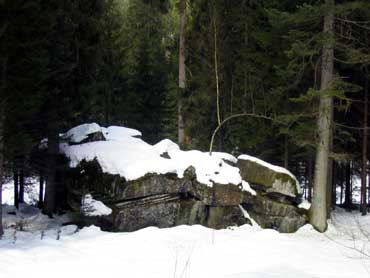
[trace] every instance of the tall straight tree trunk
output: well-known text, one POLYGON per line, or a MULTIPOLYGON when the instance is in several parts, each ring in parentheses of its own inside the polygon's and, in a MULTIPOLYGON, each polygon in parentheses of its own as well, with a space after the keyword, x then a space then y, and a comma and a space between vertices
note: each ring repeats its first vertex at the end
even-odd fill
POLYGON ((288 137, 286 134, 284 137, 284 168, 288 169, 289 165, 289 152, 288 137))
MULTIPOLYGON (((325 90, 331 89, 333 79, 334 57, 333 43, 334 33, 334 18, 333 7, 330 8, 324 17, 324 33, 326 36, 327 40, 324 44, 322 53, 321 76, 321 83, 320 88, 322 92, 320 99, 318 125, 318 143, 316 157, 314 180, 314 187, 312 205, 310 211, 310 222, 318 231, 323 232, 327 229, 327 209, 326 202, 328 174, 328 168, 330 148, 330 138, 332 125, 333 109, 333 98, 325 94, 325 90)), ((334 4, 334 0, 325 0, 325 4, 333 6, 334 4)))
POLYGON ((19 175, 19 203, 24 203, 24 162, 22 157, 21 160, 19 175))
MULTIPOLYGON (((18 169, 18 165, 16 165, 14 168, 14 173, 13 177, 14 181, 14 205, 18 210, 19 206, 19 180, 18 169)), ((17 164, 18 163, 16 161, 15 164, 17 164)))
POLYGON ((336 206, 337 195, 336 191, 337 187, 337 181, 336 177, 337 173, 337 165, 333 160, 332 173, 332 186, 331 197, 332 195, 331 202, 331 209, 334 210, 335 210, 336 206))
POLYGON ((186 69, 185 65, 186 53, 186 45, 185 47, 186 40, 185 36, 186 28, 186 0, 180 0, 180 27, 179 50, 179 85, 178 108, 178 141, 179 145, 184 145, 185 141, 185 127, 183 113, 183 102, 184 94, 186 87, 186 69))
POLYGON ((44 202, 43 213, 52 218, 55 208, 56 194, 56 189, 55 180, 57 161, 56 162, 57 155, 59 151, 59 140, 57 124, 57 115, 56 106, 53 104, 55 100, 51 100, 48 109, 50 110, 48 114, 48 138, 47 160, 46 175, 46 180, 45 195, 44 202))
POLYGON ((351 181, 351 163, 349 160, 346 165, 345 178, 345 196, 344 207, 348 210, 350 210, 352 206, 352 200, 351 181))
POLYGON ((44 189, 44 177, 43 173, 40 173, 39 188, 39 196, 38 207, 41 208, 43 207, 43 203, 44 189))
POLYGON ((4 52, 3 54, 2 67, 2 72, 0 88, 0 238, 1 238, 4 232, 3 233, 2 216, 2 193, 3 177, 4 173, 3 169, 4 161, 4 135, 5 113, 5 95, 7 76, 7 57, 4 52))
POLYGON ((308 163, 308 194, 307 198, 310 203, 312 201, 312 197, 313 179, 313 159, 311 155, 310 156, 308 163))
MULTIPOLYGON (((370 177, 369 175, 368 182, 368 189, 370 192, 370 177)), ((368 194, 368 204, 370 204, 370 194, 368 194)), ((370 206, 368 206, 368 212, 370 212, 370 206)))
MULTIPOLYGON (((333 198, 332 200, 333 194, 333 175, 334 163, 333 159, 329 156, 328 161, 327 187, 326 199, 327 205, 327 213, 326 215, 327 219, 330 219, 331 214, 332 204, 333 198)), ((333 146, 333 133, 331 128, 330 133, 330 139, 329 152, 332 150, 333 146)), ((332 112, 333 114, 333 110, 332 108, 332 112)), ((331 118, 333 119, 333 115, 331 118)))
POLYGON ((55 135, 52 135, 48 136, 48 162, 46 178, 45 198, 44 202, 43 213, 49 216, 50 217, 52 217, 55 209, 55 187, 56 159, 56 152, 55 152, 57 143, 58 141, 55 135))
POLYGON ((366 79, 364 95, 364 117, 363 124, 364 128, 363 133, 362 156, 362 165, 361 186, 361 192, 362 198, 361 209, 362 215, 366 215, 367 213, 367 200, 366 187, 367 181, 366 183, 367 173, 367 155, 368 133, 367 129, 368 123, 368 79, 366 79))
MULTIPOLYGON (((2 215, 2 192, 3 178, 4 172, 3 174, 4 150, 4 136, 3 138, 4 131, 4 110, 5 106, 3 100, 0 100, 0 239, 3 234, 2 215)), ((5 74, 3 71, 3 75, 5 74)))
POLYGON ((341 205, 343 204, 343 200, 344 184, 344 178, 343 169, 342 165, 338 166, 340 167, 339 171, 340 169, 340 200, 339 204, 341 205))

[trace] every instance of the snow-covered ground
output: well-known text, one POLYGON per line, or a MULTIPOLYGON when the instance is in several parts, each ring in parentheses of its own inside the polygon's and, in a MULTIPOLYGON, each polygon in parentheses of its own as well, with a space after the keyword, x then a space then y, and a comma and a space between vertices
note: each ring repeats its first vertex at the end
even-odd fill
MULTIPOLYGON (((37 204, 39 197, 39 181, 37 178, 33 177, 29 177, 25 178, 25 184, 24 201, 28 204, 37 204)), ((13 205, 14 203, 14 183, 13 179, 11 179, 7 181, 9 182, 4 183, 2 189, 2 203, 8 205, 13 205)))
MULTIPOLYGON (((33 207, 22 204, 17 212, 13 206, 13 183, 5 184, 3 194, 4 198, 3 219, 6 233, 0 241, 0 278, 86 277, 91 278, 113 277, 164 278, 315 278, 361 278, 370 277, 370 216, 362 217, 357 213, 348 213, 338 208, 334 213, 327 232, 323 234, 318 233, 308 224, 293 234, 281 234, 276 231, 247 225, 220 230, 214 230, 197 225, 160 229, 152 227, 129 233, 114 233, 102 232, 99 228, 92 226, 78 230, 75 225, 63 225, 71 222, 67 215, 50 219, 33 207)), ((242 184, 243 188, 255 194, 247 182, 242 181, 237 168, 227 164, 224 160, 236 163, 236 158, 228 154, 216 153, 211 157, 206 153, 195 151, 181 151, 176 144, 168 140, 164 140, 153 146, 139 139, 140 131, 119 127, 103 128, 95 124, 80 126, 66 133, 62 137, 76 143, 87 138, 88 133, 99 131, 103 133, 107 141, 96 142, 70 146, 65 143, 61 145, 61 149, 71 160, 71 167, 76 166, 83 159, 91 160, 97 158, 104 171, 120 174, 128 179, 134 179, 149 172, 160 173, 174 172, 181 176, 189 165, 196 167, 197 177, 200 181, 210 185, 214 182, 242 184), (168 157, 161 156, 166 152, 168 157)), ((109 214, 110 210, 87 194, 83 203, 87 213, 91 213, 95 210, 109 214)), ((38 179, 31 179, 25 193, 26 203, 35 204, 38 197, 38 179)), ((302 203, 303 207, 308 207, 308 203, 302 203)))
MULTIPOLYGON (((353 175, 352 177, 351 175, 352 189, 352 203, 355 204, 360 204, 361 196, 361 177, 359 176, 353 175)), ((344 203, 345 201, 345 187, 343 190, 342 194, 341 193, 341 191, 340 187, 337 187, 336 190, 336 200, 339 205, 340 201, 341 203, 344 203), (341 196, 342 195, 342 198, 342 202, 341 201, 341 196)), ((369 175, 367 179, 368 181, 369 179, 369 175)))
POLYGON ((148 277, 169 278, 178 277, 197 278, 201 277, 256 278, 334 278, 370 277, 370 258, 360 252, 370 255, 368 233, 370 229, 370 216, 362 217, 355 213, 348 213, 337 209, 327 232, 323 234, 316 233, 310 225, 303 226, 296 234, 280 234, 273 230, 265 230, 247 225, 240 227, 221 230, 214 230, 199 226, 181 226, 173 228, 161 229, 152 227, 129 233, 107 233, 94 226, 88 227, 76 232, 76 226, 52 227, 44 231, 22 232, 7 229, 4 239, 0 241, 0 278, 27 277, 31 278, 54 277, 148 277))

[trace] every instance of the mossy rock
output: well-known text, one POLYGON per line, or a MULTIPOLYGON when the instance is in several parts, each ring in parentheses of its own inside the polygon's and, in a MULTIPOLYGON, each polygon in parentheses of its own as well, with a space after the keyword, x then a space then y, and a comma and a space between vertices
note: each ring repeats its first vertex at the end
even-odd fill
MULTIPOLYGON (((305 223, 305 216, 301 214, 294 204, 294 199, 280 193, 271 192, 265 187, 258 191, 256 197, 244 191, 238 185, 226 184, 228 185, 216 184, 211 187, 197 181, 195 169, 190 166, 185 172, 183 178, 178 178, 176 174, 159 175, 155 174, 148 174, 134 181, 127 181, 118 175, 104 174, 98 162, 94 160, 89 162, 83 161, 77 168, 69 170, 71 183, 69 187, 69 204, 75 211, 79 211, 81 196, 88 193, 93 195, 94 199, 101 201, 113 210, 112 214, 106 217, 91 217, 83 219, 84 223, 98 225, 107 230, 116 231, 133 231, 150 226, 154 226, 162 228, 180 225, 191 225, 198 224, 218 229, 230 226, 246 224, 250 221, 245 218, 239 207, 241 203, 246 206, 249 213, 263 228, 274 228, 282 232, 293 232, 305 223), (283 198, 284 203, 279 202, 283 198)), ((262 169, 253 168, 258 172, 262 169)))
POLYGON ((118 231, 124 231, 128 232, 133 231, 147 227, 152 226, 162 228, 171 227, 175 226, 176 222, 176 217, 178 213, 180 205, 180 201, 171 201, 169 202, 151 202, 144 205, 134 205, 130 207, 120 208, 115 209, 114 218, 114 228, 118 231))
POLYGON ((118 192, 125 186, 126 180, 118 175, 114 175, 103 172, 97 160, 96 159, 92 161, 87 161, 83 160, 78 167, 70 169, 68 175, 71 181, 68 186, 68 202, 72 208, 76 208, 74 202, 81 200, 82 196, 89 193, 101 201, 108 204, 113 203, 119 198, 118 192))
POLYGON ((237 165, 240 170, 241 178, 246 181, 252 185, 256 185, 263 188, 264 191, 268 193, 277 193, 291 197, 296 197, 300 195, 299 185, 296 179, 287 173, 281 172, 276 171, 259 163, 254 161, 248 160, 239 159, 237 165))
POLYGON ((153 226, 161 228, 170 227, 181 225, 193 225, 197 224, 217 229, 221 229, 231 226, 237 226, 245 224, 250 224, 250 220, 246 219, 238 206, 214 207, 205 205, 203 202, 192 199, 184 200, 180 199, 176 200, 162 201, 156 202, 154 198, 153 200, 144 204, 135 204, 131 206, 121 207, 116 207, 114 215, 114 227, 116 231, 133 231, 150 226, 153 226))
POLYGON ((277 230, 283 233, 290 233, 294 232, 307 223, 307 215, 302 210, 291 204, 283 203, 271 199, 267 196, 263 196, 259 194, 251 198, 247 198, 242 205, 248 212, 251 217, 263 228, 268 228, 277 230))
POLYGON ((161 175, 153 174, 148 174, 134 181, 129 181, 124 184, 120 187, 116 189, 116 199, 124 199, 141 198, 147 196, 165 194, 176 194, 189 192, 191 185, 191 181, 184 179, 180 179, 174 174, 161 175))

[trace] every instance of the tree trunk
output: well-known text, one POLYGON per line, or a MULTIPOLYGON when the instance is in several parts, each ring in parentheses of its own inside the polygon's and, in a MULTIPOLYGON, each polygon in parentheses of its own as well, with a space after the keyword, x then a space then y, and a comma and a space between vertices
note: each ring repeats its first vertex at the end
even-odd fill
POLYGON ((337 172, 337 165, 333 160, 332 169, 332 175, 331 192, 331 209, 334 210, 335 210, 336 205, 337 193, 336 194, 337 182, 336 176, 337 172))
MULTIPOLYGON (((370 176, 369 174, 368 183, 368 189, 370 193, 370 176)), ((368 194, 368 204, 370 204, 370 194, 368 194)), ((368 206, 368 212, 370 212, 370 206, 368 206)))
POLYGON ((339 204, 343 205, 341 204, 343 204, 343 200, 344 184, 343 174, 342 172, 343 170, 341 166, 340 183, 340 200, 339 204))
POLYGON ((58 140, 56 135, 49 134, 48 139, 48 152, 47 156, 48 162, 46 178, 45 199, 44 204, 43 213, 49 216, 50 217, 52 217, 55 209, 55 183, 56 161, 56 154, 57 144, 58 140))
POLYGON ((39 208, 43 208, 43 204, 44 188, 44 177, 42 173, 40 173, 39 190, 39 197, 38 206, 39 208))
POLYGON ((289 163, 289 151, 288 146, 289 148, 288 143, 288 137, 286 134, 284 137, 284 168, 288 169, 289 163))
POLYGON ((313 160, 311 156, 311 154, 309 159, 308 166, 308 194, 307 198, 310 203, 312 201, 312 197, 313 181, 313 160))
POLYGON ((111 120, 110 122, 111 101, 111 93, 107 85, 104 86, 105 94, 105 107, 104 116, 105 124, 107 127, 110 126, 111 120))
MULTIPOLYGON (((1 238, 3 234, 2 217, 2 192, 3 178, 3 174, 4 150, 4 142, 3 138, 4 130, 4 102, 2 99, 0 102, 0 238, 1 238)), ((3 72, 6 68, 6 64, 5 67, 3 64, 3 72)), ((5 72, 2 74, 5 75, 5 72)))
POLYGON ((21 161, 19 175, 19 203, 24 203, 24 165, 23 158, 21 158, 21 161))
POLYGON ((186 0, 180 0, 180 28, 179 51, 179 86, 178 107, 178 142, 180 146, 185 144, 185 127, 183 113, 183 102, 184 94, 186 87, 186 72, 185 61, 186 57, 185 48, 186 17, 187 17, 186 12, 186 0))
POLYGON ((5 91, 7 86, 7 82, 8 60, 6 53, 6 47, 5 49, 1 47, 2 52, 2 71, 1 75, 0 94, 0 240, 2 236, 4 232, 3 233, 2 216, 2 193, 3 177, 4 173, 3 169, 4 163, 4 136, 5 114, 5 91))
POLYGON ((367 129, 368 123, 368 79, 366 79, 364 95, 364 117, 363 124, 364 128, 363 133, 362 156, 362 165, 361 186, 361 197, 362 195, 361 209, 362 215, 366 215, 367 213, 367 200, 366 187, 367 181, 366 183, 367 175, 367 147, 368 133, 367 129))
POLYGON ((351 181, 351 161, 347 162, 345 174, 345 196, 344 207, 348 210, 350 210, 352 206, 352 200, 351 181))
MULTIPOLYGON (((324 17, 324 32, 329 40, 324 43, 322 54, 321 77, 321 84, 320 88, 322 92, 320 99, 318 126, 318 143, 316 155, 314 182, 314 188, 312 204, 310 212, 310 222, 318 231, 323 232, 327 229, 327 209, 326 202, 328 174, 328 168, 330 148, 330 139, 332 118, 333 102, 332 97, 325 95, 325 90, 330 89, 333 79, 334 57, 333 42, 332 40, 334 36, 334 17, 333 8, 331 7, 324 17)), ((329 5, 334 5, 334 0, 325 0, 325 3, 329 5)))
MULTIPOLYGON (((16 165, 14 168, 14 173, 13 177, 14 181, 14 205, 18 210, 19 206, 19 180, 18 169, 18 165, 16 165)), ((15 164, 17 164, 18 163, 16 161, 15 164)))
MULTIPOLYGON (((327 219, 330 219, 332 206, 333 196, 333 171, 334 165, 333 159, 329 156, 328 160, 327 187, 326 201, 327 203, 327 216, 326 214, 327 219)), ((332 149, 333 145, 333 141, 332 130, 330 130, 330 138, 329 153, 332 149)), ((333 114, 333 110, 332 108, 332 112, 333 114)), ((330 117, 333 118, 333 117, 334 116, 330 117)))
POLYGON ((57 162, 56 160, 59 149, 59 143, 57 116, 56 106, 54 104, 54 100, 51 100, 48 109, 49 109, 48 114, 48 142, 47 157, 46 180, 45 195, 44 202, 43 213, 52 218, 55 208, 56 192, 55 178, 57 162))

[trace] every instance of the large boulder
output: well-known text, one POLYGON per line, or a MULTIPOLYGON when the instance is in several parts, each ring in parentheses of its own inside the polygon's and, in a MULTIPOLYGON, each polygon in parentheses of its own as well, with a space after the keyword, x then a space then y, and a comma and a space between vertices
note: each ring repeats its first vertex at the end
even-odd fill
POLYGON ((118 175, 103 173, 98 161, 94 160, 89 162, 83 161, 77 168, 71 169, 73 180, 68 191, 68 202, 77 212, 80 208, 80 202, 84 193, 88 192, 113 210, 112 214, 99 217, 86 215, 82 218, 83 223, 96 224, 106 230, 117 231, 132 231, 150 226, 165 227, 200 224, 212 228, 225 228, 229 226, 240 225, 250 223, 249 219, 245 218, 238 205, 243 201, 243 193, 239 187, 231 184, 225 185, 216 184, 212 188, 197 181, 194 168, 190 167, 185 171, 183 179, 173 174, 160 175, 156 174, 148 174, 136 180, 128 181, 118 175))
POLYGON ((240 170, 240 174, 243 180, 248 181, 250 184, 255 186, 268 193, 276 193, 295 198, 302 194, 299 184, 297 180, 289 171, 284 168, 270 164, 257 158, 251 156, 245 155, 240 155, 238 159, 237 165, 240 170))
POLYGON ((139 131, 122 127, 113 127, 103 128, 96 124, 87 124, 72 129, 62 136, 64 140, 59 149, 69 160, 69 167, 64 178, 68 185, 66 201, 72 209, 83 214, 78 221, 100 225, 104 230, 119 231, 132 231, 149 226, 168 227, 185 224, 189 225, 198 224, 218 229, 234 225, 241 225, 251 222, 244 210, 262 227, 275 229, 281 232, 293 232, 306 222, 305 212, 298 208, 301 193, 298 182, 290 172, 283 168, 275 166, 255 158, 243 155, 237 159, 230 154, 220 153, 210 154, 198 151, 183 151, 174 143, 169 140, 164 140, 155 145, 150 145, 139 138, 141 134, 139 131), (104 210, 112 213, 101 215, 94 213, 86 214, 81 208, 81 200, 85 200, 87 195, 94 204, 108 207, 104 210))
POLYGON ((196 181, 193 168, 189 168, 181 179, 172 174, 163 175, 149 174, 139 179, 127 182, 124 178, 117 175, 112 175, 102 172, 97 161, 83 162, 78 168, 74 169, 75 177, 70 193, 69 202, 78 211, 83 192, 87 191, 93 194, 95 198, 102 201, 114 211, 110 216, 94 217, 86 217, 86 222, 96 224, 107 230, 120 231, 132 231, 149 226, 168 227, 184 224, 188 225, 199 224, 209 227, 218 229, 230 226, 250 223, 249 219, 245 218, 239 206, 240 204, 247 210, 249 214, 261 227, 275 229, 281 232, 294 232, 307 222, 304 213, 289 199, 283 199, 276 196, 259 191, 254 195, 246 191, 242 191, 240 187, 230 184, 225 185, 215 184, 212 188, 196 181))

